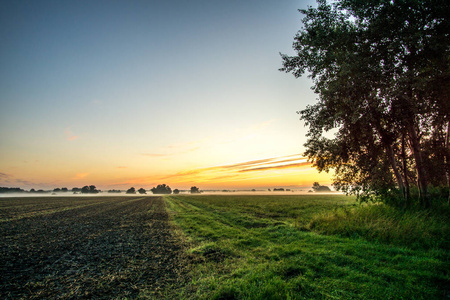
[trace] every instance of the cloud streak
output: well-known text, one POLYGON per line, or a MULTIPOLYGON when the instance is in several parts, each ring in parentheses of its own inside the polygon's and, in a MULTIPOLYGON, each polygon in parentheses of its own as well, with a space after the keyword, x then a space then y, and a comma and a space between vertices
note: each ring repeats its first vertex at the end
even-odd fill
POLYGON ((12 177, 8 174, 0 172, 0 178, 9 178, 12 177))
POLYGON ((311 166, 313 164, 309 162, 302 162, 300 163, 296 163, 281 165, 270 166, 251 168, 239 170, 239 172, 244 172, 259 171, 263 171, 277 169, 282 169, 295 168, 307 166, 311 166))
POLYGON ((65 133, 64 131, 67 140, 69 141, 73 141, 79 138, 80 137, 75 135, 71 132, 70 128, 66 128, 65 133))
POLYGON ((306 161, 306 158, 301 156, 299 153, 294 155, 291 155, 250 161, 218 166, 188 170, 165 176, 159 177, 159 180, 173 179, 177 180, 200 179, 209 181, 214 180, 229 179, 238 177, 245 173, 252 173, 267 171, 272 171, 284 169, 290 169, 307 167, 311 166, 311 163, 306 161))
POLYGON ((86 177, 91 173, 77 173, 72 179, 76 180, 85 178, 86 177))
POLYGON ((313 166, 307 159, 300 154, 294 154, 292 155, 282 156, 241 162, 201 168, 188 169, 178 172, 166 175, 147 176, 132 178, 125 178, 121 181, 114 183, 113 186, 139 185, 146 186, 154 186, 157 184, 165 182, 171 185, 176 184, 180 185, 209 184, 235 184, 238 182, 247 182, 258 179, 263 179, 267 177, 283 176, 282 170, 293 170, 287 172, 301 172, 313 166))

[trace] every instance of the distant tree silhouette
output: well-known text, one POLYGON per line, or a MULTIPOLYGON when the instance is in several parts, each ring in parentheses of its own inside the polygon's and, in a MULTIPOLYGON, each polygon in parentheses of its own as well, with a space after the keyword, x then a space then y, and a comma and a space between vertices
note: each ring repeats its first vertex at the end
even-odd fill
POLYGON ((143 188, 141 188, 137 191, 141 194, 146 194, 146 190, 143 188))
POLYGON ((285 191, 285 189, 283 188, 274 188, 273 191, 285 191))
POLYGON ((23 193, 26 191, 20 188, 12 188, 4 187, 0 187, 0 193, 23 193))
POLYGON ((155 194, 171 194, 172 192, 171 188, 167 185, 165 184, 161 184, 156 187, 153 187, 151 190, 152 193, 155 194))
POLYGON ((314 182, 313 185, 312 189, 316 192, 331 192, 330 188, 327 186, 321 186, 318 182, 314 182))
POLYGON ((136 194, 136 191, 134 187, 132 187, 126 191, 126 194, 136 194))
POLYGON ((81 189, 77 187, 73 187, 71 191, 74 192, 81 192, 81 189))
POLYGON ((178 194, 181 192, 177 189, 174 189, 173 192, 173 194, 178 194))
POLYGON ((108 190, 108 193, 121 193, 121 190, 117 190, 113 189, 112 190, 108 190))
POLYGON ((62 190, 60 188, 56 188, 52 191, 55 192, 59 192, 62 190))
POLYGON ((192 194, 196 193, 200 193, 199 188, 198 188, 195 186, 194 186, 190 188, 190 193, 192 194))
POLYGON ((89 193, 94 194, 99 193, 99 192, 94 185, 89 185, 91 186, 85 186, 81 189, 81 193, 89 193))
POLYGON ((68 188, 64 187, 62 189, 61 187, 61 192, 68 192, 68 188))

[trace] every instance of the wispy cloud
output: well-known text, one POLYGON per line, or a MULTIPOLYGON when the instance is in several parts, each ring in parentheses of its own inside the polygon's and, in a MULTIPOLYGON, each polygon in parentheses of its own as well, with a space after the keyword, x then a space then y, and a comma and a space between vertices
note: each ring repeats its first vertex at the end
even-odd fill
POLYGON ((10 183, 10 179, 12 179, 12 176, 8 174, 0 172, 0 182, 4 183, 8 183, 8 184, 10 183))
POLYGON ((276 165, 270 166, 260 167, 250 168, 239 170, 239 172, 240 172, 261 171, 277 169, 282 169, 295 168, 307 166, 311 166, 313 164, 309 162, 303 162, 299 163, 296 163, 280 165, 276 165))
POLYGON ((27 186, 42 185, 41 183, 39 184, 37 184, 33 182, 26 180, 19 179, 15 179, 15 180, 17 183, 27 185, 27 186))
POLYGON ((129 178, 112 184, 118 186, 136 185, 149 186, 154 186, 159 183, 165 182, 171 184, 187 184, 216 183, 247 180, 252 180, 264 178, 268 176, 279 176, 282 174, 276 171, 288 169, 297 170, 302 170, 311 166, 307 159, 299 154, 268 158, 221 165, 202 168, 189 169, 171 174, 159 176, 150 176, 134 178, 129 178))
POLYGON ((0 172, 0 178, 10 178, 11 176, 11 175, 4 173, 0 172))
POLYGON ((91 173, 77 173, 72 179, 76 180, 85 178, 86 177, 91 173))
POLYGON ((0 184, 6 184, 11 187, 15 187, 28 188, 32 187, 47 188, 54 185, 58 183, 58 180, 49 182, 37 182, 24 179, 20 178, 17 178, 13 175, 0 172, 0 184))
POLYGON ((276 170, 292 168, 299 168, 311 166, 311 163, 307 162, 305 158, 298 154, 286 156, 255 160, 225 165, 194 169, 175 173, 176 174, 167 175, 159 178, 160 180, 171 179, 181 180, 191 178, 202 178, 206 180, 217 180, 233 178, 243 176, 238 174, 249 172, 261 172, 271 170, 276 170))
POLYGON ((71 130, 70 128, 66 128, 64 134, 65 132, 66 139, 69 141, 73 141, 79 138, 79 136, 74 135, 71 130))
POLYGON ((125 166, 118 166, 115 168, 120 169, 126 169, 129 167, 125 166))

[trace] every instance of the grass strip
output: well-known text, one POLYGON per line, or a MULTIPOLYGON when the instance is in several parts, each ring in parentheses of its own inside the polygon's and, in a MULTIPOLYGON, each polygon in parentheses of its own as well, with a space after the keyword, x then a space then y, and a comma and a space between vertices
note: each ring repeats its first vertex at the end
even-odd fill
POLYGON ((318 215, 345 209, 355 209, 354 200, 337 196, 291 196, 287 197, 267 196, 201 196, 178 195, 165 197, 173 220, 183 233, 191 246, 188 254, 192 256, 191 283, 179 294, 186 298, 213 299, 418 299, 439 299, 449 294, 449 254, 445 249, 437 247, 408 247, 367 239, 359 235, 321 234, 308 227, 318 215))

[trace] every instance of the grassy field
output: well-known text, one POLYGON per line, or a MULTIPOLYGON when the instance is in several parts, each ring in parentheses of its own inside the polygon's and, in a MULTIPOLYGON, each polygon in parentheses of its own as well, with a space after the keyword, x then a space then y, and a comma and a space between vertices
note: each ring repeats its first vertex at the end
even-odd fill
POLYGON ((382 210, 390 210, 380 206, 370 213, 373 208, 356 205, 354 199, 336 195, 244 196, 173 195, 166 198, 174 220, 183 235, 191 245, 189 251, 193 257, 202 257, 192 264, 191 282, 186 290, 195 291, 194 298, 207 299, 442 299, 450 296, 449 274, 448 219, 443 219, 436 225, 433 218, 415 216, 408 218, 408 213, 391 216, 382 210), (440 242, 434 245, 430 242, 420 244, 428 239, 437 238, 440 242), (411 236, 399 241, 395 237, 403 233, 411 236), (373 216, 383 217, 377 223, 372 220, 373 216), (414 244, 408 241, 419 237, 419 241, 414 244), (438 226, 445 227, 442 231, 435 232, 438 226), (407 230, 416 227, 416 232, 407 230))
POLYGON ((0 299, 47 299, 51 298, 72 299, 132 299, 136 298, 165 299, 448 299, 450 295, 450 244, 450 213, 447 207, 437 212, 401 211, 381 205, 359 206, 354 199, 339 195, 289 195, 280 193, 272 195, 169 195, 165 196, 69 197, 0 198, 0 299))

